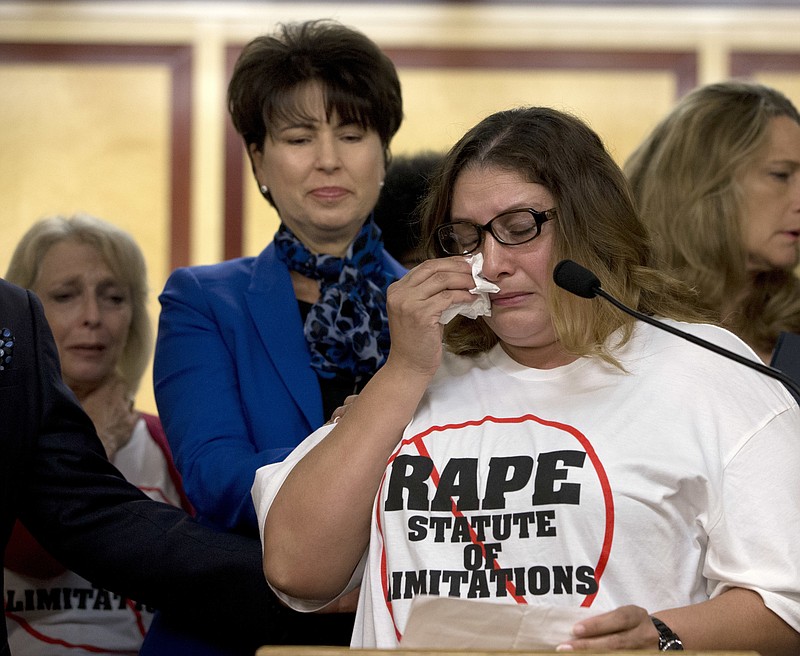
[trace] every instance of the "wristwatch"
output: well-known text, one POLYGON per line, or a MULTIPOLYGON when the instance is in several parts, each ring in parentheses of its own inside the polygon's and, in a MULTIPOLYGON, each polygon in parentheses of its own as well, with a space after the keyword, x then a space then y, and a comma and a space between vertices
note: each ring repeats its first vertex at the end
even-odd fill
POLYGON ((659 651, 683 651, 684 647, 678 635, 671 630, 667 625, 657 618, 653 616, 649 616, 659 634, 658 647, 659 651))

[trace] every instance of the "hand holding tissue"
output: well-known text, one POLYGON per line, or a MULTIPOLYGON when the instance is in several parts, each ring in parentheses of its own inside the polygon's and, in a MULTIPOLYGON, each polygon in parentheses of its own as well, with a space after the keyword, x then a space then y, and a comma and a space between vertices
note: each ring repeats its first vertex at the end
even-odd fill
POLYGON ((482 252, 464 257, 472 267, 472 276, 476 286, 470 292, 478 297, 470 303, 458 303, 451 306, 444 311, 438 321, 442 324, 447 324, 458 314, 474 319, 479 316, 491 316, 491 304, 488 294, 500 292, 500 288, 484 278, 482 274, 483 258, 482 252))

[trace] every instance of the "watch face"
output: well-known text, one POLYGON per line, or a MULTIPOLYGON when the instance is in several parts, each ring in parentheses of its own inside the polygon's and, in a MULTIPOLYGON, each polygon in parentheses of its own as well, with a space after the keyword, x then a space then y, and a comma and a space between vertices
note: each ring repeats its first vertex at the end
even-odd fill
POLYGON ((666 639, 662 636, 659 640, 659 650, 662 651, 680 650, 684 650, 684 648, 681 641, 676 636, 671 639, 666 639))

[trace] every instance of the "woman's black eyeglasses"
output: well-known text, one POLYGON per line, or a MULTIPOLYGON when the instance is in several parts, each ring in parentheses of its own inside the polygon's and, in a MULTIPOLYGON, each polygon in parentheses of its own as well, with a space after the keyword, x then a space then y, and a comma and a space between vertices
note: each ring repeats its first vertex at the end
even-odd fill
POLYGON ((540 211, 530 208, 517 208, 500 213, 483 226, 469 221, 457 221, 445 223, 436 229, 436 237, 444 253, 451 255, 464 255, 472 253, 480 247, 485 232, 489 232, 500 243, 506 245, 518 245, 529 242, 539 236, 542 224, 556 217, 557 213, 555 209, 540 211))

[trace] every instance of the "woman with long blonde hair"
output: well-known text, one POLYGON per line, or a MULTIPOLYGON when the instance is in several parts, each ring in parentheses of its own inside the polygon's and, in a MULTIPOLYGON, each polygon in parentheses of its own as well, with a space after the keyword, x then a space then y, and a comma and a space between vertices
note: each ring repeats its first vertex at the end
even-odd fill
POLYGON ((767 362, 781 331, 800 332, 800 280, 795 272, 800 256, 800 113, 787 97, 775 89, 753 82, 732 80, 701 87, 684 96, 624 164, 642 217, 653 233, 656 252, 662 267, 697 290, 699 302, 723 325, 743 338, 767 362))

